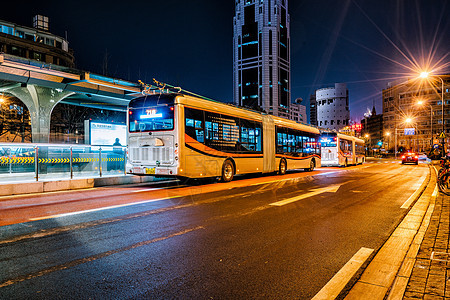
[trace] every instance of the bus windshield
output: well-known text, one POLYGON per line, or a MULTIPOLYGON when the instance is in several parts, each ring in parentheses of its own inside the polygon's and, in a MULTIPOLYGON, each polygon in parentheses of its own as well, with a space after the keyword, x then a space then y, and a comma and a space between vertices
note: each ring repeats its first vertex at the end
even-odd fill
POLYGON ((155 131, 174 130, 174 101, 175 95, 149 95, 151 96, 142 97, 132 100, 129 105, 129 132, 144 132, 155 131))

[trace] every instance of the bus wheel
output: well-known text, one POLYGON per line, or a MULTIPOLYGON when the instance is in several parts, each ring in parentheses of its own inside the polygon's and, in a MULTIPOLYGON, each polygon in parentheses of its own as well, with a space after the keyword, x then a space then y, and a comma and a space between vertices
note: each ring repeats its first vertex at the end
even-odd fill
POLYGON ((279 175, 283 175, 286 174, 287 164, 285 159, 283 159, 285 158, 281 159, 279 167, 279 171, 278 173, 279 175))
POLYGON ((233 179, 234 175, 234 168, 233 164, 230 160, 226 160, 223 165, 222 167, 222 171, 221 180, 224 182, 229 182, 233 179))
POLYGON ((344 165, 345 168, 348 167, 348 161, 346 158, 344 165))

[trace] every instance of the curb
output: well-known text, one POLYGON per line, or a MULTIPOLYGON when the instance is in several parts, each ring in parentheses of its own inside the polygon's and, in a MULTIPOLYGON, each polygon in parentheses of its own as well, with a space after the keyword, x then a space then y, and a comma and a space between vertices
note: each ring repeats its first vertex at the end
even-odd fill
POLYGON ((0 184, 0 196, 22 195, 36 193, 54 192, 59 191, 83 189, 113 185, 118 185, 135 184, 158 181, 165 180, 165 178, 159 178, 148 176, 122 175, 118 176, 95 178, 74 179, 62 180, 48 181, 30 182, 14 183, 0 184))
POLYGON ((434 209, 433 198, 437 196, 436 175, 430 165, 428 177, 421 186, 413 202, 414 204, 406 215, 388 239, 379 250, 364 270, 360 277, 350 289, 344 299, 401 299, 405 291, 421 244, 429 224, 432 213, 434 209))

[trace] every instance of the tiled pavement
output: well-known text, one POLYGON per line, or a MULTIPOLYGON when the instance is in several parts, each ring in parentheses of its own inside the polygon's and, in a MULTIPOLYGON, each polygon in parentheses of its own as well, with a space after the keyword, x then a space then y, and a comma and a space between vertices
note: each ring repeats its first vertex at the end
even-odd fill
POLYGON ((403 299, 433 299, 446 300, 450 299, 450 253, 449 242, 450 220, 450 196, 446 196, 439 194, 435 200, 433 213, 429 225, 419 249, 411 275, 409 279, 403 299))

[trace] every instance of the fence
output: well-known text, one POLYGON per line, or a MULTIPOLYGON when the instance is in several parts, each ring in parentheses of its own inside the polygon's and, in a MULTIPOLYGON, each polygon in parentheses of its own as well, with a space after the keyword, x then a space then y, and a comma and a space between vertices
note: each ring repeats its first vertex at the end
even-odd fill
POLYGON ((125 175, 126 155, 126 147, 78 145, 35 144, 10 144, 0 143, 0 182, 18 180, 22 180, 67 179, 91 177, 99 177, 111 175, 125 175))

